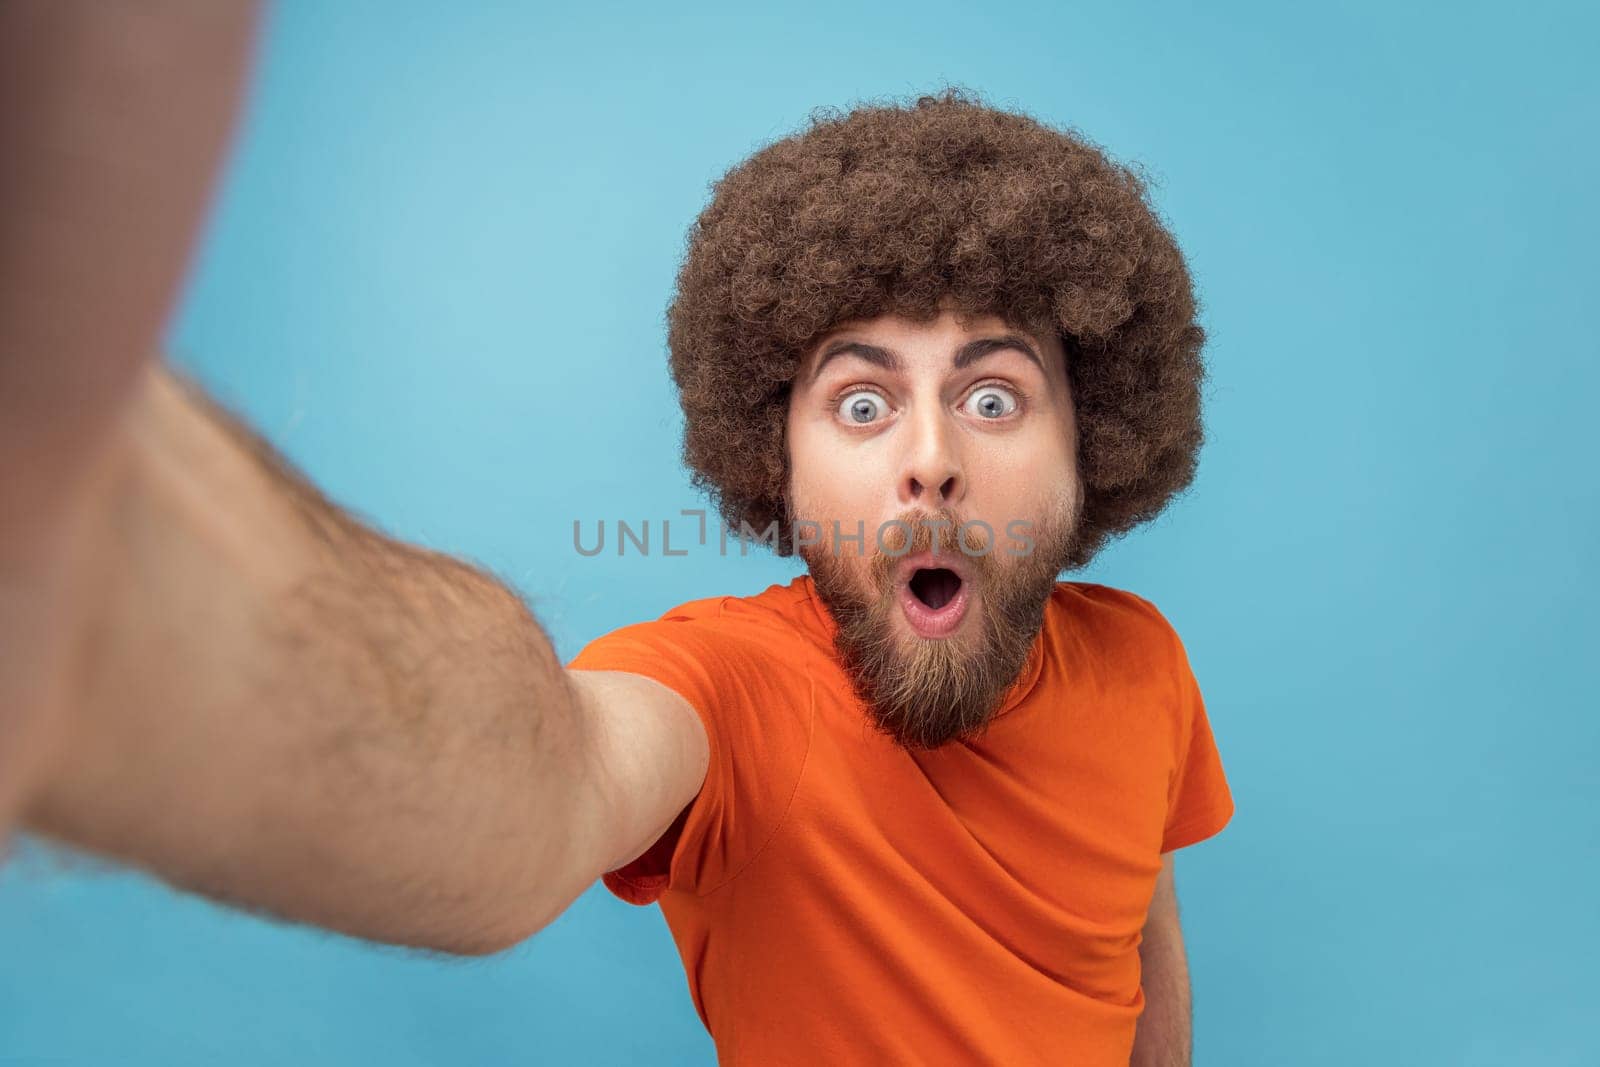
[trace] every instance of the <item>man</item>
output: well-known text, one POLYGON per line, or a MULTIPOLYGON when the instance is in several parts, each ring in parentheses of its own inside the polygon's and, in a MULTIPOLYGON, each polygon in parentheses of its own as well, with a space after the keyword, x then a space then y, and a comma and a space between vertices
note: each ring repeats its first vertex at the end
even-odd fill
POLYGON ((1187 990, 1169 854, 1220 829, 1233 810, 1199 696, 1178 640, 1151 605, 1127 593, 1055 577, 1163 506, 1192 476, 1199 432, 1200 331, 1183 261, 1131 175, 1076 138, 949 93, 905 108, 865 108, 767 148, 727 176, 697 223, 671 316, 672 369, 687 416, 686 458, 729 522, 764 531, 808 561, 809 575, 754 596, 704 599, 596 640, 565 669, 520 597, 468 564, 388 538, 347 516, 195 387, 157 368, 142 379, 108 432, 108 471, 88 508, 110 532, 91 559, 98 581, 80 638, 66 739, 24 812, 32 830, 144 866, 180 888, 361 937, 470 955, 499 951, 541 930, 596 880, 637 903, 660 899, 686 961, 695 1002, 725 1062, 1184 1063, 1188 1057, 1187 990))
POLYGON ((592 702, 650 699, 645 676, 701 719, 711 751, 694 799, 652 844, 602 879, 624 901, 661 904, 682 956, 695 1004, 726 1063, 879 1062, 1112 1064, 1188 1062, 1188 987, 1170 854, 1223 828, 1233 807, 1197 687, 1177 637, 1149 602, 1097 584, 1056 582, 1061 569, 1086 563, 1106 539, 1153 515, 1191 479, 1199 441, 1200 330, 1182 257, 1145 204, 1140 183, 1081 140, 947 92, 904 107, 863 108, 768 147, 725 177, 695 228, 668 323, 673 368, 686 416, 686 459, 729 523, 804 556, 808 574, 752 597, 710 597, 596 639, 568 665, 592 702))

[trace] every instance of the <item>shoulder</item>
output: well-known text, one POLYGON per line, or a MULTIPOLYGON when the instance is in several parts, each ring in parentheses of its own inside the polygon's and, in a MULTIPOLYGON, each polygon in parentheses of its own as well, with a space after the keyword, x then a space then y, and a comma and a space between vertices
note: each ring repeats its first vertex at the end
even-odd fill
POLYGON ((733 630, 743 629, 757 631, 793 629, 796 614, 802 607, 802 596, 795 583, 787 585, 774 584, 757 593, 746 595, 727 594, 691 600, 672 608, 654 621, 665 622, 690 622, 733 630))
POLYGON ((723 595, 688 600, 664 612, 659 617, 620 626, 591 640, 568 664, 573 669, 637 669, 623 664, 663 658, 693 662, 717 673, 733 671, 744 673, 774 669, 782 665, 782 650, 795 630, 784 609, 785 599, 778 593, 786 587, 774 586, 751 596, 723 595))
POLYGON ((1052 607, 1066 626, 1102 653, 1145 661, 1156 660, 1170 666, 1173 655, 1182 655, 1182 644, 1174 627, 1163 613, 1148 599, 1128 590, 1097 583, 1078 581, 1059 581, 1052 597, 1052 607))

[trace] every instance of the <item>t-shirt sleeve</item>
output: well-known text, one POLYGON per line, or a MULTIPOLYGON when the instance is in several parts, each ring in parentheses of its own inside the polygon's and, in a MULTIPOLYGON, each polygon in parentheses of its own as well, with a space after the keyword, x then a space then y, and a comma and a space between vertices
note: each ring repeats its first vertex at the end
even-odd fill
POLYGON ((1200 842, 1220 832, 1232 818, 1234 806, 1201 692, 1182 644, 1174 631, 1171 635, 1175 653, 1175 666, 1178 755, 1169 785, 1168 814, 1164 829, 1161 851, 1165 853, 1200 842))
POLYGON ((758 854, 787 810, 810 739, 809 683, 786 668, 770 635, 739 619, 675 617, 670 614, 658 620, 627 626, 595 639, 567 664, 569 669, 626 671, 651 678, 680 694, 698 714, 705 728, 710 752, 707 774, 699 792, 664 833, 640 856, 601 877, 606 888, 625 902, 648 906, 669 889, 703 896, 729 882, 758 854))

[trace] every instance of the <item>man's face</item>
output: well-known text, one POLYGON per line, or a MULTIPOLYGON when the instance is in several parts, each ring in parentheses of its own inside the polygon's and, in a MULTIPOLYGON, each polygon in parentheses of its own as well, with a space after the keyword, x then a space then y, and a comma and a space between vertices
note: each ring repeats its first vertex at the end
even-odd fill
POLYGON ((1041 624, 1044 606, 1069 556, 1081 509, 1073 403, 1060 340, 1050 331, 1025 331, 991 316, 963 321, 949 311, 925 325, 895 315, 840 325, 804 354, 793 383, 787 420, 791 521, 798 525, 797 545, 823 601, 839 625, 838 648, 861 696, 883 731, 905 747, 930 748, 980 732, 1019 675, 1041 624))

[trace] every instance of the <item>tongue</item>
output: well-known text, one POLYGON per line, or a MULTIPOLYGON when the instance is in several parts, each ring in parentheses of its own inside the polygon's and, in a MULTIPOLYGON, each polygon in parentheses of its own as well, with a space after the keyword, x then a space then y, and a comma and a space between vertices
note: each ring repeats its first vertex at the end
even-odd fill
POLYGON ((959 577, 952 571, 943 568, 917 569, 912 578, 910 583, 911 591, 925 604, 936 611, 949 603, 959 589, 961 583, 959 577))

